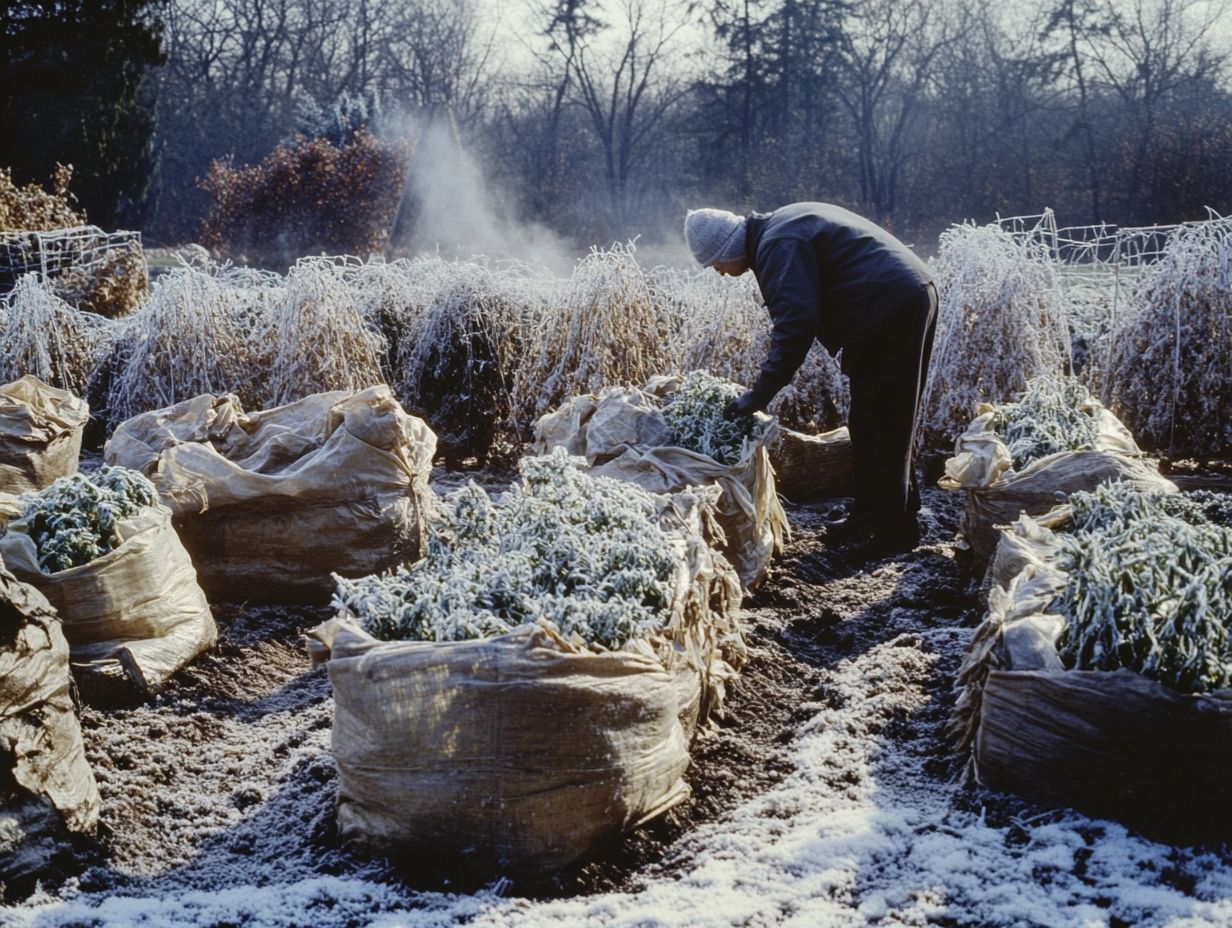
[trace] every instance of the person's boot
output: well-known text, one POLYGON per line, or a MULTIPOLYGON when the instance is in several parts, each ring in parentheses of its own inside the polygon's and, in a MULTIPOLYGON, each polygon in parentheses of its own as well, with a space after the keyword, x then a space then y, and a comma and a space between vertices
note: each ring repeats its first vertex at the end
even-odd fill
POLYGON ((823 540, 829 547, 845 545, 866 541, 872 537, 873 531, 870 521, 857 515, 849 515, 843 518, 827 523, 824 529, 823 540))
POLYGON ((865 563, 907 553, 920 546, 921 535, 918 525, 914 521, 911 523, 887 529, 876 530, 850 554, 851 559, 858 563, 865 563))

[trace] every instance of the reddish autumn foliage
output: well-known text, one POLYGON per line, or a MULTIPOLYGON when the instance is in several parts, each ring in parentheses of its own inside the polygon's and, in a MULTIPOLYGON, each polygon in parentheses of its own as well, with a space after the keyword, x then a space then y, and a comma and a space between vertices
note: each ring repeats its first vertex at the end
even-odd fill
POLYGON ((300 256, 324 253, 366 256, 384 251, 400 204, 410 150, 407 144, 380 140, 362 129, 351 144, 340 148, 321 138, 277 146, 259 165, 235 167, 215 160, 201 185, 213 198, 211 209, 202 225, 201 242, 222 256, 247 259, 255 263, 290 263, 300 256))

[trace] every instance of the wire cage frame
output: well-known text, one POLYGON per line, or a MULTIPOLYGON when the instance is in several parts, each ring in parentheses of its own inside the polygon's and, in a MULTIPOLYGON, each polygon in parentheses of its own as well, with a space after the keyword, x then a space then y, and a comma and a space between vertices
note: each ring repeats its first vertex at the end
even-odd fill
POLYGON ((95 226, 84 225, 47 231, 25 230, 0 232, 0 295, 7 294, 26 273, 38 273, 41 282, 48 283, 69 269, 91 269, 102 266, 114 253, 141 248, 141 232, 126 230, 107 232, 95 226))

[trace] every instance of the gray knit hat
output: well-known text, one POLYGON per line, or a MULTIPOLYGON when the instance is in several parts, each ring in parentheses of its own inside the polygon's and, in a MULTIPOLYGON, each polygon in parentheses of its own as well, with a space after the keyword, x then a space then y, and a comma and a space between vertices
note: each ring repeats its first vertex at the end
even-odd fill
POLYGON ((746 219, 725 210, 705 208, 687 211, 684 227, 684 232, 687 243, 697 261, 704 266, 711 266, 718 262, 730 262, 743 259, 745 255, 745 241, 746 219))

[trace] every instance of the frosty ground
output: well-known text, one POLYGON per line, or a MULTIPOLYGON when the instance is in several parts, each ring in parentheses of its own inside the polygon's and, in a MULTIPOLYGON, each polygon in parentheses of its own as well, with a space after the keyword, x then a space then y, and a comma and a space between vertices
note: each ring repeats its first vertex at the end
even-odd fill
POLYGON ((82 729, 104 801, 102 843, 81 848, 70 877, 52 879, 21 906, 0 911, 0 924, 20 926, 215 926, 653 925, 1232 926, 1232 848, 1181 848, 1146 840, 1109 821, 968 787, 944 737, 954 671, 980 613, 979 586, 956 550, 957 497, 926 491, 926 544, 913 554, 861 568, 820 542, 820 524, 839 503, 789 506, 794 539, 764 589, 744 604, 752 658, 731 698, 729 716, 694 745, 693 799, 583 868, 540 884, 440 873, 426 860, 384 860, 339 846, 331 821, 335 774, 328 748, 332 703, 326 673, 310 669, 301 634, 329 614, 324 610, 220 608, 220 648, 187 670, 152 704, 123 710, 85 710, 82 729))

